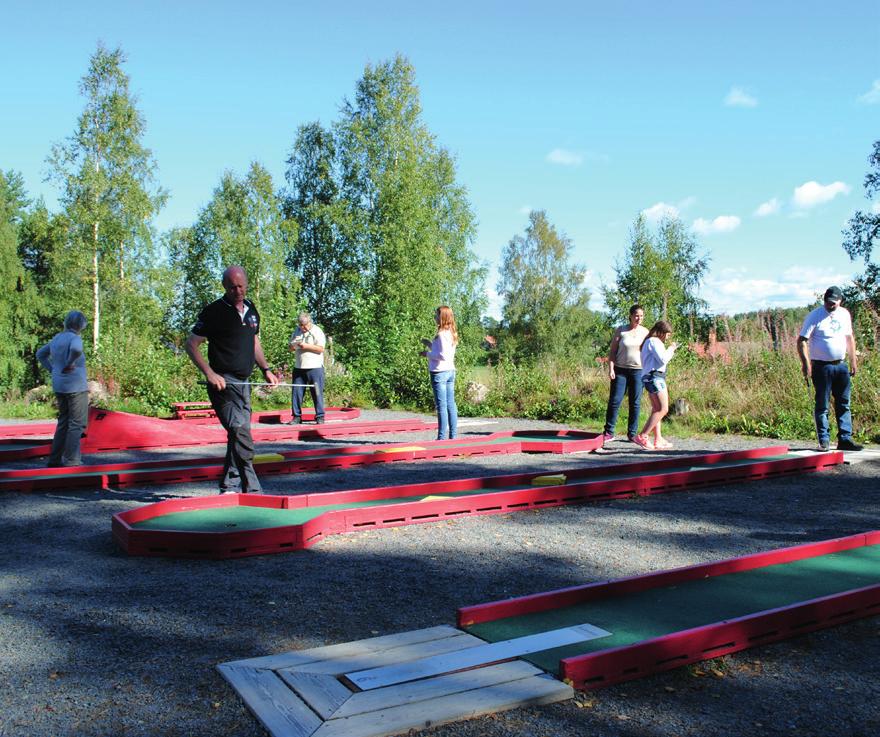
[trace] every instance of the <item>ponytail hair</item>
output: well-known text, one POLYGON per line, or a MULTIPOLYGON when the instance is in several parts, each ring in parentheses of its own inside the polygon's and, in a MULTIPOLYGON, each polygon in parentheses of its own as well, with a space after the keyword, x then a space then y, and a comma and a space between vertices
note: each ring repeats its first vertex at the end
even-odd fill
POLYGON ((672 333, 672 326, 667 321, 661 320, 654 324, 643 341, 640 347, 644 345, 651 337, 659 337, 667 333, 672 333))
POLYGON ((438 332, 442 330, 447 330, 451 333, 453 345, 457 345, 459 341, 453 310, 445 304, 437 308, 438 324, 438 332))

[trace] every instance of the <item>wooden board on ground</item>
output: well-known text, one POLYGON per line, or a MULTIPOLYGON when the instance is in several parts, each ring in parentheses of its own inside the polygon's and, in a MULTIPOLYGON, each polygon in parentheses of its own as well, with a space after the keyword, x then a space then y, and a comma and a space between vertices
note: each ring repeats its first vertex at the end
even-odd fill
POLYGON ((481 650, 490 645, 455 628, 445 626, 271 656, 220 664, 217 668, 273 737, 383 737, 525 705, 555 702, 573 697, 573 689, 530 664, 517 660, 462 671, 422 677, 417 680, 362 691, 347 685, 343 676, 353 670, 370 672, 411 662, 424 663, 456 653, 481 650))
POLYGON ((587 623, 493 643, 479 645, 445 654, 428 656, 412 662, 402 663, 345 674, 346 678, 361 690, 369 690, 408 682, 486 665, 537 652, 612 635, 607 631, 587 623))

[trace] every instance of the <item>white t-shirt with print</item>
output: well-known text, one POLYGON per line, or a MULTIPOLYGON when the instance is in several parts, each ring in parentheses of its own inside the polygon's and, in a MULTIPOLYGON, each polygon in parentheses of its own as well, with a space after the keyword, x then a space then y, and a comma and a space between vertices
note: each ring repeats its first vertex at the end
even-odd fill
POLYGON ((799 336, 809 339, 809 356, 811 360, 830 361, 837 361, 845 358, 847 354, 847 336, 853 335, 851 316, 848 310, 839 306, 834 311, 830 312, 823 306, 818 307, 807 315, 799 336))

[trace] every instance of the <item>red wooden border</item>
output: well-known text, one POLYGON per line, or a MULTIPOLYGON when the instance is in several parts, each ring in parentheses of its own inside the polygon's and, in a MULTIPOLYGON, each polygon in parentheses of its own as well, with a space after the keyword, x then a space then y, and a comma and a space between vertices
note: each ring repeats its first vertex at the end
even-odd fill
MULTIPOLYGON (((527 452, 568 453, 597 449, 602 442, 599 434, 565 430, 561 431, 505 431, 478 438, 468 445, 461 445, 462 439, 451 441, 420 441, 421 451, 388 452, 394 448, 388 445, 367 445, 288 451, 281 453, 284 459, 257 464, 260 475, 295 473, 400 461, 431 460, 454 457, 527 452), (530 439, 537 433, 556 440, 538 441, 530 439), (506 437, 510 442, 497 442, 506 437), (331 452, 332 458, 324 457, 331 452)), ((19 469, 0 472, 0 490, 25 492, 62 486, 67 489, 122 487, 128 485, 168 484, 219 479, 222 472, 223 457, 196 459, 135 462, 62 468, 19 469)))
MULTIPOLYGON (((695 662, 739 651, 757 645, 773 642, 861 618, 880 614, 880 585, 873 585, 679 632, 631 645, 560 660, 560 676, 580 689, 596 689, 695 662)), ((818 542, 681 570, 710 576, 792 561, 865 546, 880 544, 880 530, 818 542)), ((662 573, 644 577, 650 584, 644 588, 662 585, 662 573)), ((607 584, 608 596, 616 595, 607 584)))
MULTIPOLYGON (((160 420, 164 422, 178 422, 183 421, 189 424, 198 425, 202 424, 215 425, 219 424, 209 402, 180 402, 172 404, 172 418, 146 418, 160 420), (200 413, 205 411, 211 412, 209 416, 199 416, 193 413, 200 413)), ((12 439, 36 436, 53 437, 56 424, 53 420, 33 423, 18 423, 0 426, 0 439, 12 439)), ((252 422, 258 423, 262 422, 271 423, 285 422, 291 418, 291 409, 256 411, 252 415, 252 422)), ((325 420, 351 420, 360 417, 361 412, 359 408, 351 407, 326 407, 325 412, 325 420)), ((303 417, 306 421, 314 419, 314 408, 304 408, 303 417)), ((147 417, 139 415, 130 415, 134 417, 147 417)))
MULTIPOLYGON (((197 420, 187 421, 153 418, 121 412, 115 412, 90 408, 88 428, 81 445, 83 452, 89 454, 109 451, 177 447, 192 447, 201 445, 226 443, 226 431, 216 423, 202 424, 197 420)), ((419 418, 405 418, 375 422, 358 422, 350 421, 317 425, 279 425, 275 427, 255 426, 251 431, 256 442, 273 442, 287 440, 321 439, 349 435, 364 435, 395 432, 428 431, 436 429, 436 422, 428 422, 419 418)), ((0 442, 0 460, 11 460, 49 454, 51 443, 47 441, 39 451, 32 444, 26 449, 17 446, 21 439, 8 439, 0 442)))
POLYGON ((463 607, 458 610, 458 626, 467 626, 509 617, 540 612, 676 584, 712 576, 749 570, 779 563, 784 563, 866 545, 864 533, 837 539, 806 544, 719 561, 701 564, 609 581, 604 581, 473 606, 463 607))
POLYGON ((880 584, 878 584, 739 618, 679 632, 633 645, 560 660, 560 677, 579 689, 588 690, 600 688, 761 645, 785 639, 868 616, 880 615, 880 584))
MULTIPOLYGON (((612 467, 623 476, 612 480, 589 481, 597 471, 607 475, 611 469, 582 469, 578 472, 565 471, 579 481, 559 486, 535 487, 530 485, 532 478, 548 472, 489 477, 282 497, 232 495, 161 502, 114 515, 112 523, 115 539, 128 554, 216 558, 237 557, 309 547, 329 535, 358 530, 438 521, 459 515, 494 514, 590 501, 699 487, 729 481, 723 471, 734 471, 737 481, 819 469, 842 462, 843 453, 831 453, 807 457, 769 461, 758 461, 750 466, 728 469, 711 467, 722 460, 725 454, 709 454, 710 468, 663 474, 662 469, 669 461, 656 461, 612 467), (406 497, 438 495, 467 490, 485 490, 485 493, 420 502, 401 503, 330 511, 302 525, 231 533, 194 533, 135 529, 136 522, 171 512, 241 503, 283 506, 293 508, 406 497), (647 470, 655 471, 645 476, 630 476, 636 469, 647 470), (518 486, 523 488, 498 490, 498 487, 518 486), (752 473, 742 472, 751 466, 752 473)), ((531 606, 539 606, 538 597, 524 598, 460 610, 460 624, 467 624, 510 615, 504 613, 478 620, 479 612, 508 611, 523 613, 531 606)), ((760 458, 760 449, 727 454, 728 458, 751 454, 760 458)), ((554 596, 564 598, 564 592, 552 592, 544 597, 554 596)), ((688 458, 690 464, 699 463, 700 457, 688 458)))

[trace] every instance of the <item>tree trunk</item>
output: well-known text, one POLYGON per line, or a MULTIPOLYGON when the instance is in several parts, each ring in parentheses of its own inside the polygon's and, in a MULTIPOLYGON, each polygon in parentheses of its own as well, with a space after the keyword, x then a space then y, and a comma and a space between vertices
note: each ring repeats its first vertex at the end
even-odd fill
POLYGON ((119 289, 120 297, 118 309, 118 321, 119 335, 122 335, 125 317, 125 302, 126 292, 125 277, 124 254, 124 243, 120 241, 119 248, 119 289))
POLYGON ((97 353, 100 335, 100 306, 99 273, 98 234, 99 223, 96 221, 93 225, 93 253, 92 268, 93 290, 93 351, 97 353))

